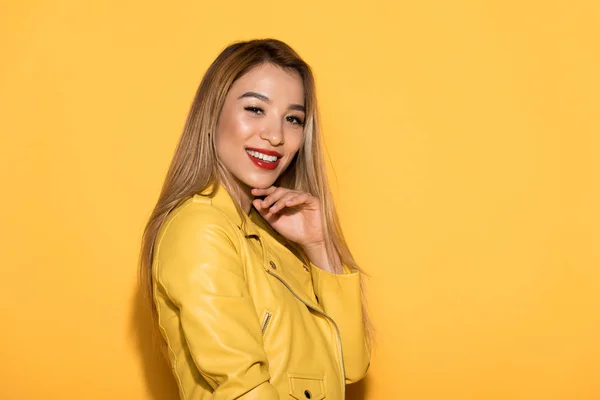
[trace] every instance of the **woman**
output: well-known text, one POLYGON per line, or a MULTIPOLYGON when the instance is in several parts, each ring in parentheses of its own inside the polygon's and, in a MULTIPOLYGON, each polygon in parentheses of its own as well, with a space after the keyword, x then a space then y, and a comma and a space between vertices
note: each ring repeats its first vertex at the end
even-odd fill
POLYGON ((182 399, 344 399, 345 385, 362 379, 369 367, 370 353, 368 321, 363 305, 360 274, 343 237, 328 188, 319 135, 319 123, 313 75, 308 65, 284 42, 268 39, 235 43, 226 48, 210 66, 199 86, 156 207, 144 231, 141 259, 141 271, 167 351, 182 399))

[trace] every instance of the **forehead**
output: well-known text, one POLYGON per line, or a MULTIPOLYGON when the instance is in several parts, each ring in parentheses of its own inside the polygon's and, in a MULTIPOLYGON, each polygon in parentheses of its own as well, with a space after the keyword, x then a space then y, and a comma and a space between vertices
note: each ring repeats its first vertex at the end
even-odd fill
POLYGON ((265 95, 275 102, 295 103, 304 104, 304 90, 302 78, 296 70, 285 70, 273 64, 267 63, 253 68, 236 80, 233 84, 230 90, 230 94, 235 95, 240 95, 248 91, 254 91, 265 95))

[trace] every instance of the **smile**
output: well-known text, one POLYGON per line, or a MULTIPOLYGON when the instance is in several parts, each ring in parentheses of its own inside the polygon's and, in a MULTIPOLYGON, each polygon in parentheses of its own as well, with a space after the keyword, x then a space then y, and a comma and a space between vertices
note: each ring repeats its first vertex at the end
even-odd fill
POLYGON ((246 150, 246 152, 249 156, 250 160, 254 162, 254 164, 263 169, 272 170, 278 166, 280 158, 276 156, 263 154, 257 151, 251 150, 246 150))

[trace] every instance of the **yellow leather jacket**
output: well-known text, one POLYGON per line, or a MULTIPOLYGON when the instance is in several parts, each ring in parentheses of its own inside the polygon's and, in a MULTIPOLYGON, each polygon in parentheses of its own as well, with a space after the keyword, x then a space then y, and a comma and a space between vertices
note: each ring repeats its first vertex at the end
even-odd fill
POLYGON ((220 185, 216 185, 216 195, 208 197, 209 189, 190 198, 170 213, 158 234, 153 261, 154 300, 157 307, 160 330, 167 343, 169 360, 176 378, 181 399, 258 399, 263 400, 286 399, 344 399, 346 383, 356 382, 365 375, 370 363, 370 348, 363 329, 359 273, 344 266, 345 274, 334 274, 323 271, 308 261, 303 262, 270 226, 253 209, 247 217, 247 229, 242 231, 242 221, 228 192, 220 185))

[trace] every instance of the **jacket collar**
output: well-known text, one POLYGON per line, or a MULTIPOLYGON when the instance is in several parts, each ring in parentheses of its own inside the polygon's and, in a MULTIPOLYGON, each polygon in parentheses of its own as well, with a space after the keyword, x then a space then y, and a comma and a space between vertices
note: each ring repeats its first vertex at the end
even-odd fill
POLYGON ((245 236, 260 236, 259 231, 256 226, 254 221, 258 218, 260 219, 260 216, 252 215, 258 213, 252 206, 249 213, 249 215, 243 212, 241 217, 236 208, 235 201, 223 185, 219 183, 215 183, 210 185, 199 194, 210 199, 211 204, 221 211, 243 231, 243 221, 245 224, 245 236))

